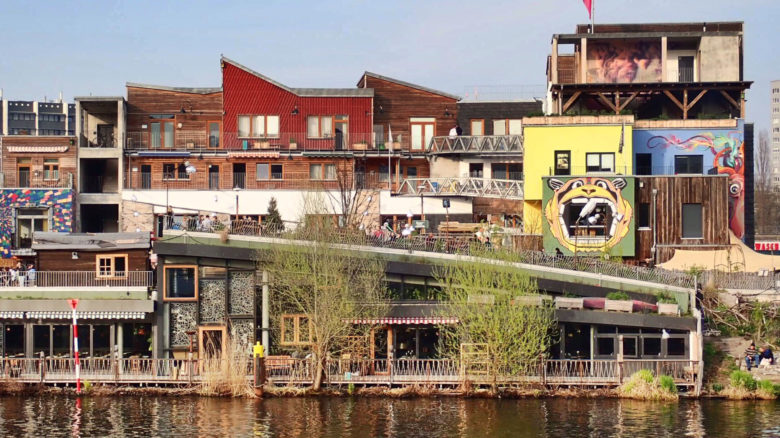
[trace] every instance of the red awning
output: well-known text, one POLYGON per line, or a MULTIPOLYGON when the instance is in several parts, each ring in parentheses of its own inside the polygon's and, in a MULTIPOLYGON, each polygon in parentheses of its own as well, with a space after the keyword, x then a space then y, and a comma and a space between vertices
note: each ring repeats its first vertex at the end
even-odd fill
POLYGON ((8 152, 15 153, 60 153, 67 152, 69 148, 68 146, 45 146, 35 145, 33 146, 7 146, 8 152))
POLYGON ((228 154, 230 157, 245 158, 279 158, 280 155, 279 152, 273 151, 253 151, 250 150, 246 151, 229 151, 228 154))
POLYGON ((445 324, 458 324, 458 318, 446 317, 409 317, 405 318, 401 317, 384 317, 386 318, 364 319, 358 319, 348 320, 353 324, 365 324, 380 325, 384 324, 401 325, 415 325, 428 324, 432 325, 445 324))

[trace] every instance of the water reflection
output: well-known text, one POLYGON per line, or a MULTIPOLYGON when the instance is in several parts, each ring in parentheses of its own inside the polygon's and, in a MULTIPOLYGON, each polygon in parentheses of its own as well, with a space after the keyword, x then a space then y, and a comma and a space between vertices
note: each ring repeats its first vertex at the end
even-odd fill
POLYGON ((308 398, 238 400, 186 397, 84 397, 78 406, 74 397, 0 397, 0 436, 60 436, 70 434, 74 436, 249 436, 272 437, 470 437, 478 436, 517 437, 625 437, 780 436, 780 413, 775 402, 681 401, 677 403, 651 403, 627 400, 555 399, 504 400, 447 398, 425 399, 339 398, 308 398))

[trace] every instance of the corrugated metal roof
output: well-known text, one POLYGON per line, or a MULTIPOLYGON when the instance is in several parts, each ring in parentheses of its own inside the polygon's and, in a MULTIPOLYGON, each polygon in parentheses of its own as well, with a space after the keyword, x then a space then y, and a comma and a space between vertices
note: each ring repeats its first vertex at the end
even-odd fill
POLYGON ((343 88, 295 88, 289 87, 266 76, 222 55, 221 61, 229 63, 278 87, 300 97, 374 97, 373 89, 343 88))
POLYGON ((74 234, 50 232, 35 232, 32 248, 39 251, 44 250, 82 250, 105 251, 113 251, 119 249, 143 249, 150 248, 150 233, 135 233, 74 233, 74 234))
POLYGON ((196 94, 210 94, 217 93, 222 91, 222 87, 177 87, 147 84, 127 82, 126 87, 144 88, 178 92, 196 94))
MULTIPOLYGON (((457 100, 462 98, 459 96, 442 91, 426 87, 408 82, 374 73, 373 72, 365 71, 363 76, 370 76, 378 79, 396 83, 397 84, 408 87, 447 97, 457 100)), ((363 81, 362 77, 358 84, 359 84, 363 81)))

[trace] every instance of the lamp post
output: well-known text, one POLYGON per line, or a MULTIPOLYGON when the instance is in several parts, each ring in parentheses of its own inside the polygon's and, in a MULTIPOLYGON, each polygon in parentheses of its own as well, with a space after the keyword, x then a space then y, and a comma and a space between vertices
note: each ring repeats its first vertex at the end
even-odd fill
MULTIPOLYGON (((426 185, 422 184, 418 186, 418 190, 420 195, 421 209, 421 219, 423 226, 424 224, 425 219, 424 210, 424 204, 423 200, 424 192, 426 185)), ((424 225, 421 229, 420 233, 422 234, 426 231, 424 225)))

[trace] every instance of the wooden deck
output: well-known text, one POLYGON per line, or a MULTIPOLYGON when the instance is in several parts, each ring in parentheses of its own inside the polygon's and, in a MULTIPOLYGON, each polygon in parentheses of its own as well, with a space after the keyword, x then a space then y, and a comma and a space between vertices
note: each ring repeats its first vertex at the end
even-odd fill
MULTIPOLYGON (((495 382, 501 385, 535 384, 553 387, 612 387, 620 385, 624 379, 640 369, 648 369, 656 375, 670 375, 680 387, 696 387, 699 371, 699 362, 687 360, 627 360, 620 362, 613 360, 545 360, 533 365, 533 371, 524 375, 501 374, 495 378, 477 367, 467 366, 456 360, 446 359, 408 359, 384 360, 328 360, 323 384, 330 385, 397 386, 414 385, 457 386, 467 381, 475 385, 489 385, 495 382)), ((208 374, 218 372, 222 365, 219 360, 129 359, 88 358, 81 360, 81 379, 96 384, 131 385, 191 385, 200 383, 208 374)), ((0 362, 0 382, 10 381, 28 384, 75 384, 75 361, 70 358, 31 359, 27 358, 2 358, 0 362)), ((314 366, 310 360, 278 357, 266 359, 267 380, 275 385, 307 386, 312 384, 314 366)), ((250 362, 247 367, 247 380, 253 380, 253 367, 250 362)))

